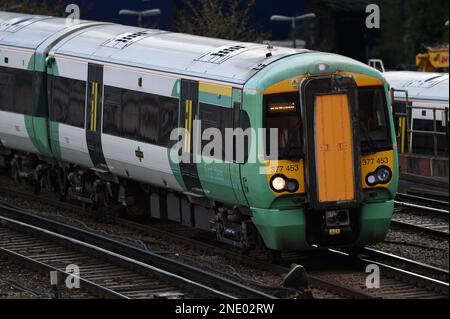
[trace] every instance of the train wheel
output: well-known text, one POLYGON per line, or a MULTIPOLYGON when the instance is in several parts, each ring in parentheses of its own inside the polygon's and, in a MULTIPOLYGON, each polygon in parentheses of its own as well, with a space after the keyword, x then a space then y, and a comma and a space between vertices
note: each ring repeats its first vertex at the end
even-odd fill
POLYGON ((63 202, 67 200, 68 184, 67 175, 67 170, 64 168, 58 168, 57 171, 57 186, 59 194, 59 200, 63 202))
POLYGON ((115 192, 114 185, 113 185, 108 182, 108 183, 105 184, 103 192, 103 203, 104 207, 108 208, 112 208, 117 204, 115 200, 115 192))
POLYGON ((17 183, 21 182, 20 181, 19 173, 20 169, 17 161, 15 160, 13 160, 10 167, 11 174, 11 178, 17 183))

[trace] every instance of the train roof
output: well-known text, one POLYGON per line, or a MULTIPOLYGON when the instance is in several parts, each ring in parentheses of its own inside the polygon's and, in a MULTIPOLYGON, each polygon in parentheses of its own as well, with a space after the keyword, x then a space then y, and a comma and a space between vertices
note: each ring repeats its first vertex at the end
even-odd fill
POLYGON ((48 40, 56 36, 62 36, 89 26, 99 25, 99 23, 88 21, 82 21, 77 25, 67 25, 65 18, 56 18, 44 16, 31 15, 7 12, 0 12, 0 45, 7 45, 21 48, 36 49, 48 40))
POLYGON ((0 44, 10 45, 28 48, 36 48, 48 39, 57 34, 62 34, 50 52, 51 55, 83 58, 93 62, 110 63, 158 71, 204 78, 219 81, 243 85, 260 70, 266 66, 285 57, 308 52, 307 50, 297 50, 252 43, 245 43, 149 29, 145 29, 108 23, 101 24, 88 21, 80 21, 80 25, 89 26, 70 32, 66 31, 66 19, 27 15, 12 13, 0 12, 0 44))
POLYGON ((304 51, 281 48, 270 48, 266 45, 223 40, 158 30, 144 29, 120 25, 105 25, 88 29, 64 40, 55 47, 55 54, 81 57, 94 60, 177 74, 182 74, 238 84, 243 84, 260 70, 266 66, 278 60, 304 51))
MULTIPOLYGON (((408 91, 409 100, 417 100, 439 102, 448 104, 449 100, 449 73, 431 73, 421 72, 399 71, 394 71, 392 72, 385 72, 384 75, 391 86, 393 88, 397 90, 404 90, 408 91)), ((404 98, 404 94, 400 93, 396 93, 396 97, 400 98, 404 98)))

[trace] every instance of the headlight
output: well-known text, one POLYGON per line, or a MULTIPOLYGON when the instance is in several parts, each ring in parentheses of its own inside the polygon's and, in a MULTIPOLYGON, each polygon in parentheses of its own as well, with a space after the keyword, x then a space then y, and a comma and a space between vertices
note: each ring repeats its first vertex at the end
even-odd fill
POLYGON ((392 174, 391 170, 387 167, 383 166, 378 169, 377 172, 376 171, 378 181, 383 184, 387 184, 391 179, 392 178, 392 174))
POLYGON ((290 193, 294 193, 298 191, 299 187, 300 187, 298 182, 296 180, 292 179, 288 181, 287 185, 287 189, 290 193))
POLYGON ((372 187, 379 184, 387 184, 391 181, 392 177, 392 172, 390 168, 386 166, 380 166, 375 172, 371 173, 366 176, 366 181, 367 185, 372 186, 372 187))
POLYGON ((300 186, 297 180, 293 179, 289 179, 285 176, 280 174, 273 176, 270 182, 270 187, 271 185, 272 190, 278 193, 286 192, 293 193, 297 192, 299 190, 300 186))
POLYGON ((287 184, 287 180, 284 176, 280 175, 277 175, 273 177, 271 181, 271 185, 272 189, 276 192, 283 192, 286 188, 287 184))
POLYGON ((371 174, 366 177, 366 183, 370 186, 374 186, 376 185, 378 181, 376 176, 373 174, 371 174))

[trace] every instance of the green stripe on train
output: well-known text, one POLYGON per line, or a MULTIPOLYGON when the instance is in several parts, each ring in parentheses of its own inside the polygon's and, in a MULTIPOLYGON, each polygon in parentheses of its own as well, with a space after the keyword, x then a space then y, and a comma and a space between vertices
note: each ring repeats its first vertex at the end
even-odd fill
POLYGON ((57 122, 49 121, 50 123, 50 140, 51 148, 53 152, 53 154, 57 159, 61 159, 61 153, 59 137, 59 125, 57 122))
MULTIPOLYGON (((48 117, 41 117, 31 116, 25 115, 25 123, 28 135, 36 148, 40 154, 49 157, 53 157, 52 151, 50 147, 48 135, 48 117)), ((45 72, 46 68, 45 63, 46 55, 35 53, 31 57, 27 66, 28 70, 35 72, 45 72)), ((39 97, 33 97, 39 100, 39 97)))
MULTIPOLYGON (((46 117, 25 116, 25 121, 27 132, 33 144, 41 155, 52 157, 54 156, 61 160, 61 153, 59 141, 59 127, 57 123, 52 122, 46 117)), ((58 68, 57 63, 52 63, 47 67, 47 55, 39 53, 35 53, 31 57, 27 66, 28 70, 38 72, 54 74, 58 74, 58 68)))
POLYGON ((33 54, 29 61, 28 66, 28 70, 43 72, 46 72, 46 60, 47 56, 43 54, 39 53, 34 53, 36 54, 33 54))
POLYGON ((176 98, 180 98, 181 82, 181 80, 177 80, 174 85, 172 91, 172 97, 176 98))
POLYGON ((40 154, 49 157, 53 157, 52 151, 48 142, 48 133, 47 129, 48 125, 48 119, 41 117, 34 117, 26 115, 24 116, 25 124, 28 135, 32 142, 40 154))

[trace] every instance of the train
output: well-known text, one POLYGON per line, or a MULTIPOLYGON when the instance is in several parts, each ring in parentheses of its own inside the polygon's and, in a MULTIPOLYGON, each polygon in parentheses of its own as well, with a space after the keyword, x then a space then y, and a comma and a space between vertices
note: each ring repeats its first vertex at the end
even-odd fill
POLYGON ((357 248, 385 240, 392 217, 399 176, 397 143, 391 108, 390 86, 380 72, 353 59, 329 53, 276 47, 269 44, 247 43, 84 20, 69 24, 67 19, 0 12, 0 165, 7 167, 15 181, 29 180, 37 194, 45 188, 59 193, 61 200, 75 199, 91 206, 118 207, 143 206, 148 216, 214 232, 218 240, 246 250, 261 247, 271 252, 312 250, 319 248, 357 248), (230 139, 216 140, 227 152, 212 149, 203 133, 212 129, 213 135, 235 132, 230 139), (259 134, 236 134, 240 131, 259 134))
POLYGON ((400 149, 404 151, 408 150, 418 154, 448 157, 449 113, 449 73, 436 73, 405 71, 390 71, 383 74, 394 90, 393 99, 394 113, 407 114, 407 116, 398 116, 395 124, 398 131, 403 131, 401 135, 400 149), (437 138, 435 147, 433 135, 425 135, 411 134, 408 139, 406 131, 405 119, 408 121, 408 129, 416 131, 432 132, 435 131, 441 133, 437 138))

